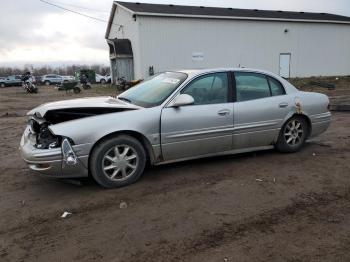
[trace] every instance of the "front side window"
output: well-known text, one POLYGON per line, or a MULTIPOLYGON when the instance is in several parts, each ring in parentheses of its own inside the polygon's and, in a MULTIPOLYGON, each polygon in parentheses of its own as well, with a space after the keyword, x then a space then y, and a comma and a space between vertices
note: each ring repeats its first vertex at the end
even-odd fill
POLYGON ((144 81, 130 89, 119 95, 117 98, 139 106, 146 107, 152 107, 157 106, 164 102, 187 78, 187 74, 182 73, 178 72, 166 72, 155 76, 149 79, 144 81))
POLYGON ((196 79, 187 85, 180 93, 191 95, 194 99, 194 105, 215 104, 224 103, 228 102, 228 82, 227 73, 214 73, 216 74, 211 74, 200 77, 196 79))

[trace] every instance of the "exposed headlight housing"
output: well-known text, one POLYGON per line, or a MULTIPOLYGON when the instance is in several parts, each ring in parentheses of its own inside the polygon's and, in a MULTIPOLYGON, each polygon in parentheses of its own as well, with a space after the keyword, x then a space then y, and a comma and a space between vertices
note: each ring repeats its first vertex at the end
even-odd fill
POLYGON ((73 165, 77 164, 77 158, 69 141, 66 137, 64 140, 63 138, 62 144, 61 146, 63 155, 63 159, 67 165, 73 165))

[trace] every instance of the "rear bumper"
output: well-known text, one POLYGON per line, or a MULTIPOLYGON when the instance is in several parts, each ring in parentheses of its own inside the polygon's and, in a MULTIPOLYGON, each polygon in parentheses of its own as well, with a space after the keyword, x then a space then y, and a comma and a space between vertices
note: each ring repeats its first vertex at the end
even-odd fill
POLYGON ((327 113, 320 114, 313 116, 311 120, 312 126, 312 131, 310 137, 314 137, 319 135, 323 133, 329 128, 331 121, 331 113, 329 112, 325 112, 327 113))
POLYGON ((21 140, 19 149, 23 160, 27 163, 29 168, 34 171, 43 175, 51 177, 60 178, 68 178, 87 177, 88 175, 87 162, 88 156, 83 156, 77 157, 77 162, 73 165, 67 164, 63 158, 62 150, 61 148, 47 149, 39 149, 35 147, 35 135, 31 131, 29 125, 25 130, 21 140))

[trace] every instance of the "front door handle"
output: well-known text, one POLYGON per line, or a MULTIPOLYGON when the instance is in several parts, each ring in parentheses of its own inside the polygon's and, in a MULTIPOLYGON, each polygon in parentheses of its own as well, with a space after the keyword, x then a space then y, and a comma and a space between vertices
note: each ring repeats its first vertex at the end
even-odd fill
POLYGON ((279 104, 279 107, 281 108, 285 108, 289 105, 288 104, 287 102, 283 102, 279 104))
POLYGON ((220 110, 218 113, 219 116, 225 116, 230 115, 230 110, 226 109, 222 109, 224 110, 220 110))

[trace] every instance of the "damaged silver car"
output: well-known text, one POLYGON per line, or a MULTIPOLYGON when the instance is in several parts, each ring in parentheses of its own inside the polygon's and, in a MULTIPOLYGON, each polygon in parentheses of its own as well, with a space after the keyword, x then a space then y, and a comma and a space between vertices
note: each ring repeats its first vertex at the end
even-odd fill
POLYGON ((85 98, 44 104, 28 112, 29 121, 20 143, 21 154, 31 169, 45 175, 57 178, 74 178, 91 176, 101 185, 108 188, 124 186, 132 183, 140 178, 147 162, 153 165, 205 157, 274 148, 282 152, 297 152, 308 138, 316 136, 326 131, 329 126, 331 118, 328 97, 322 94, 299 91, 286 80, 265 70, 241 69, 186 70, 175 72, 165 72, 139 84, 116 97, 85 98))

